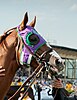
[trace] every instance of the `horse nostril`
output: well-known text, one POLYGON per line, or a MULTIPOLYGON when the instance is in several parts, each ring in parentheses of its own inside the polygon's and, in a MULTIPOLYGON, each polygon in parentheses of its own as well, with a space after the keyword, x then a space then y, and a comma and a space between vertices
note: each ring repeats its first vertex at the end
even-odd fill
POLYGON ((64 60, 64 64, 65 66, 65 62, 64 60))
POLYGON ((60 64, 59 58, 58 60, 57 58, 55 62, 57 66, 60 64))
POLYGON ((58 60, 60 59, 56 59, 55 63, 59 71, 62 71, 64 68, 64 63, 66 62, 62 62, 58 60))

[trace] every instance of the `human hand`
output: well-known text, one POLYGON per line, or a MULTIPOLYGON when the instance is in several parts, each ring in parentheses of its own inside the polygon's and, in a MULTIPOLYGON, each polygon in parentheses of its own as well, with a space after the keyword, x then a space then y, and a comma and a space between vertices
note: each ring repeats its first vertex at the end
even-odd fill
POLYGON ((52 84, 52 87, 57 88, 63 88, 63 85, 61 79, 55 79, 52 84))

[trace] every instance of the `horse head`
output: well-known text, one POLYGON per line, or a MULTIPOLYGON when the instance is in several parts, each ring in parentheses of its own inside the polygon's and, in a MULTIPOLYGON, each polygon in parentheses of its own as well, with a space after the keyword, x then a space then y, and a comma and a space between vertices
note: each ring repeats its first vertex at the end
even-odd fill
POLYGON ((38 62, 46 64, 46 65, 52 67, 49 69, 54 70, 56 69, 54 69, 55 67, 58 71, 59 72, 63 70, 64 66, 64 62, 56 51, 55 50, 54 51, 52 47, 48 46, 46 40, 36 31, 34 27, 36 22, 36 15, 33 21, 28 25, 27 24, 28 20, 28 16, 27 13, 26 13, 23 20, 19 26, 17 28, 18 34, 20 38, 21 38, 23 42, 22 49, 20 54, 19 61, 22 66, 24 64, 28 65, 28 64, 34 67, 35 67, 36 65, 37 68, 36 63, 35 65, 35 66, 34 66, 32 62, 34 58, 37 62, 38 62))

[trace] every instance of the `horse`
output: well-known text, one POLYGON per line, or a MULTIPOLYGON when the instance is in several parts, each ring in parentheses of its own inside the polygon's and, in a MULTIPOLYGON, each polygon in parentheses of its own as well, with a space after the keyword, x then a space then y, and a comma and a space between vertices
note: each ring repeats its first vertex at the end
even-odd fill
POLYGON ((48 45, 47 44, 46 40, 36 31, 34 27, 36 22, 36 15, 33 21, 29 24, 27 26, 28 20, 28 16, 27 12, 26 12, 22 21, 19 25, 13 28, 12 28, 5 32, 4 33, 1 37, 0 35, 0 66, 2 66, 5 70, 5 75, 4 77, 0 77, 0 100, 3 100, 9 89, 14 76, 16 72, 19 68, 24 66, 25 68, 31 66, 31 68, 36 69, 39 65, 40 63, 44 63, 43 67, 45 64, 44 62, 46 62, 48 67, 49 65, 52 70, 53 67, 53 69, 55 68, 59 70, 57 71, 59 71, 63 70, 64 66, 64 62, 62 58, 58 55, 56 51, 48 45))

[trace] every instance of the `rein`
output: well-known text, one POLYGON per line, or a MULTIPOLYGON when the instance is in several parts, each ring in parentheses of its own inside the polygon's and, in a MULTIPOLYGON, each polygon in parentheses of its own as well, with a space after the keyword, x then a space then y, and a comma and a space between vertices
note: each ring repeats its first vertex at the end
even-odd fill
POLYGON ((22 100, 26 95, 27 97, 27 92, 30 87, 36 79, 36 78, 41 72, 44 67, 45 66, 41 66, 40 71, 39 69, 39 73, 38 71, 37 73, 34 77, 32 81, 27 89, 24 93, 22 98, 20 99, 22 100))
POLYGON ((20 94, 21 89, 32 79, 36 74, 37 76, 36 72, 37 74, 39 69, 40 70, 41 69, 42 71, 41 66, 43 69, 43 64, 40 64, 35 70, 27 79, 21 87, 15 92, 13 96, 8 99, 8 100, 12 100, 19 92, 20 94))

